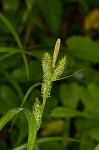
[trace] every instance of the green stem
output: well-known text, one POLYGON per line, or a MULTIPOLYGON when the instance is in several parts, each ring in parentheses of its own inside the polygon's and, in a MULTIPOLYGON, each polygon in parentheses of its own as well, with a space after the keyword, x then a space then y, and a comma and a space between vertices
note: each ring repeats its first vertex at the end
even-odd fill
POLYGON ((42 115, 45 107, 46 101, 46 100, 48 97, 50 93, 51 84, 50 80, 49 82, 45 83, 45 94, 43 96, 43 100, 42 113, 42 115))

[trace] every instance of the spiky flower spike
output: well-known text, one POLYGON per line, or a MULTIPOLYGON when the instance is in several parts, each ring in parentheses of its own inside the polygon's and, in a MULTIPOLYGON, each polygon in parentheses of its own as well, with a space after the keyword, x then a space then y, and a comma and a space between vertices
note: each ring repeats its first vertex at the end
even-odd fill
POLYGON ((64 56, 59 62, 52 75, 51 80, 52 81, 58 80, 61 75, 63 72, 66 65, 66 56, 64 56))
POLYGON ((36 121, 37 127, 37 131, 39 129, 42 121, 42 105, 40 103, 39 99, 37 97, 33 107, 33 113, 36 121))
POLYGON ((52 72, 51 69, 51 64, 52 62, 50 54, 46 53, 44 53, 42 60, 43 74, 43 81, 41 90, 43 98, 43 104, 46 105, 44 103, 48 96, 49 94, 50 96, 50 92, 51 86, 50 81, 52 72))
POLYGON ((58 39, 55 46, 54 51, 53 58, 51 58, 50 54, 46 53, 44 53, 42 61, 43 73, 43 81, 41 91, 42 91, 43 103, 42 113, 45 105, 46 100, 50 94, 52 82, 58 79, 59 81, 59 77, 63 72, 67 62, 66 60, 66 56, 63 57, 57 64, 56 66, 56 62, 57 60, 60 47, 60 39, 58 39))

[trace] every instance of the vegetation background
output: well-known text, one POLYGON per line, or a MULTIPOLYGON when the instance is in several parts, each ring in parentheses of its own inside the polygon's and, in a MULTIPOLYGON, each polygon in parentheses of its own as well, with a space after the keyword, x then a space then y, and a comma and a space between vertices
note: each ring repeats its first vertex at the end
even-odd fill
MULTIPOLYGON (((19 107, 27 90, 34 84, 42 81, 42 72, 41 59, 44 52, 48 52, 52 54, 56 40, 59 38, 61 39, 61 47, 59 57, 67 55, 68 64, 62 76, 63 78, 72 74, 72 76, 63 80, 57 81, 53 84, 51 95, 47 100, 45 109, 44 111, 42 124, 37 136, 38 142, 34 148, 36 150, 99 150, 99 96, 99 45, 99 0, 54 0, 0 0, 0 11, 14 28, 21 40, 24 50, 31 53, 33 55, 26 55, 28 63, 30 77, 28 81, 25 65, 21 54, 15 53, 13 48, 18 48, 15 39, 12 35, 8 25, 8 24, 4 22, 0 14, 0 118, 6 114, 10 109, 19 107), (9 48, 9 52, 5 51, 2 50, 9 48), (77 73, 76 72, 84 68, 85 69, 77 73), (62 137, 65 140, 61 140, 62 137)), ((12 122, 11 120, 0 132, 0 150, 21 150, 26 149, 25 145, 27 141, 28 131, 28 126, 27 121, 23 114, 20 114, 10 132, 9 132, 12 122)), ((37 86, 30 94, 23 107, 27 108, 31 110, 37 96, 41 101, 41 87, 37 86)))

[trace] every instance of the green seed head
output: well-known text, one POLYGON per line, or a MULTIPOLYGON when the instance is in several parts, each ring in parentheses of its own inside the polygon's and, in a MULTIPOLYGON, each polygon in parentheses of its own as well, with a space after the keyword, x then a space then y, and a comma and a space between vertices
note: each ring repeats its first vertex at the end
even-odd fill
POLYGON ((66 56, 64 56, 59 62, 52 75, 51 80, 51 81, 55 81, 56 80, 60 77, 64 70, 66 65, 66 56))
POLYGON ((42 60, 43 74, 43 80, 45 81, 50 79, 51 75, 51 57, 49 53, 44 53, 42 60))
POLYGON ((51 86, 52 88, 52 82, 58 79, 63 72, 66 65, 66 56, 61 59, 58 64, 57 66, 56 63, 57 60, 60 47, 60 40, 59 38, 56 42, 54 50, 53 58, 51 57, 49 53, 44 53, 42 61, 43 73, 43 80, 41 89, 43 100, 43 104, 45 105, 46 100, 48 97, 49 95, 50 97, 51 86))
POLYGON ((33 112, 37 125, 37 131, 39 129, 42 121, 42 105, 40 103, 39 99, 37 97, 33 107, 33 112))

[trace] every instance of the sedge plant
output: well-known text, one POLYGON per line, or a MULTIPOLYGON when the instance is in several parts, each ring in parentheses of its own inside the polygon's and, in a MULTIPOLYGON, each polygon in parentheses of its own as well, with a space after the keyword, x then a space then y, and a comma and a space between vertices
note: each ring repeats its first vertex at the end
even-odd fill
POLYGON ((53 57, 48 53, 46 51, 43 56, 42 61, 43 76, 43 80, 41 86, 41 92, 43 100, 43 102, 41 105, 39 100, 37 97, 33 108, 33 113, 35 117, 37 125, 38 130, 40 127, 41 122, 44 109, 46 103, 46 99, 49 97, 50 97, 51 88, 53 83, 53 81, 59 80, 59 78, 63 72, 65 67, 67 63, 66 56, 65 56, 60 60, 57 62, 57 60, 59 52, 60 46, 60 42, 61 42, 59 38, 56 42, 54 50, 53 57))
MULTIPOLYGON (((10 111, 0 119, 0 131, 7 123, 7 122, 11 120, 15 115, 18 116, 19 112, 23 111, 27 119, 29 128, 28 141, 27 146, 27 150, 33 150, 34 145, 36 140, 36 136, 39 129, 41 125, 42 121, 43 112, 45 107, 46 101, 47 99, 50 95, 51 90, 53 82, 57 80, 59 80, 59 78, 63 72, 67 64, 66 56, 62 57, 59 61, 57 61, 60 47, 60 40, 59 38, 56 42, 54 50, 53 56, 46 52, 43 54, 42 63, 43 74, 43 78, 41 86, 41 90, 42 98, 43 99, 42 104, 38 98, 36 98, 33 108, 33 112, 32 113, 29 109, 23 108, 23 105, 28 97, 28 96, 33 89, 34 88, 39 85, 41 84, 39 83, 37 83, 31 87, 30 87, 25 96, 22 103, 20 108, 11 109, 10 111)), ((14 121, 15 123, 15 120, 14 121)))

